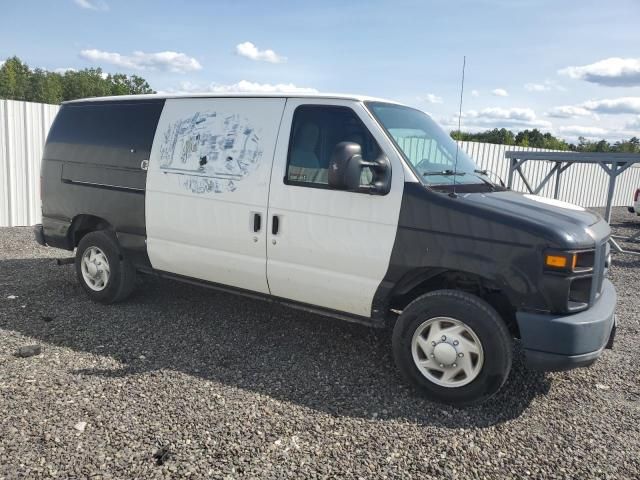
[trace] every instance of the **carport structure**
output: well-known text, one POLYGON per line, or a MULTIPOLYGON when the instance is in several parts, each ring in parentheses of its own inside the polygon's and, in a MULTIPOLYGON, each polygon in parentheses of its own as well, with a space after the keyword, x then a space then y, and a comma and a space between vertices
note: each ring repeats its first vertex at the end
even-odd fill
MULTIPOLYGON (((554 189, 554 198, 558 199, 562 175, 567 169, 576 164, 598 164, 609 177, 605 213, 605 219, 610 223, 612 203, 617 179, 622 173, 635 164, 640 164, 640 155, 627 153, 589 153, 567 152, 548 152, 506 151, 505 156, 509 161, 507 187, 512 188, 515 175, 517 173, 530 194, 538 194, 553 178, 555 182, 554 189), (532 183, 522 168, 523 164, 528 161, 545 161, 553 163, 552 167, 536 186, 532 186, 532 183)), ((640 231, 632 236, 626 237, 612 236, 610 241, 614 251, 640 256, 640 252, 625 250, 616 242, 615 238, 628 242, 640 241, 640 231)))

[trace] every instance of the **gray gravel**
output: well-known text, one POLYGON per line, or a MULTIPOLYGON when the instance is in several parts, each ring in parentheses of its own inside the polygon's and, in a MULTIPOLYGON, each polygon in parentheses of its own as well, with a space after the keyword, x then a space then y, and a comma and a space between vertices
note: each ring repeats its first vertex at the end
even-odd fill
MULTIPOLYGON (((89 302, 75 279, 72 266, 56 266, 52 259, 66 253, 36 246, 29 228, 0 229, 0 478, 176 478, 190 475, 194 478, 408 478, 640 478, 640 341, 640 259, 616 255, 610 276, 618 288, 620 323, 615 347, 591 368, 546 375, 528 371, 518 359, 505 389, 487 405, 461 411, 427 402, 405 386, 393 366, 388 333, 187 285, 147 277, 131 300, 116 306, 103 306, 89 302), (42 353, 25 359, 14 355, 21 346, 41 344, 42 353)), ((613 222, 620 231, 638 230, 640 222, 618 208, 613 222)))

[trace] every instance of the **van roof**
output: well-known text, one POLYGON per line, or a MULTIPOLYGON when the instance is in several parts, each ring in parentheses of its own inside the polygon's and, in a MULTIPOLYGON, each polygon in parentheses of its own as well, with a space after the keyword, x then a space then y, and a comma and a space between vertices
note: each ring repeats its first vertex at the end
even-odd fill
POLYGON ((129 95, 115 96, 95 97, 72 100, 64 102, 62 104, 73 103, 104 101, 110 101, 162 99, 191 98, 311 98, 334 99, 361 101, 377 101, 401 105, 401 104, 395 101, 361 95, 343 94, 317 93, 297 93, 293 92, 289 93, 283 92, 278 93, 250 92, 243 92, 241 93, 201 93, 179 94, 151 94, 129 95))

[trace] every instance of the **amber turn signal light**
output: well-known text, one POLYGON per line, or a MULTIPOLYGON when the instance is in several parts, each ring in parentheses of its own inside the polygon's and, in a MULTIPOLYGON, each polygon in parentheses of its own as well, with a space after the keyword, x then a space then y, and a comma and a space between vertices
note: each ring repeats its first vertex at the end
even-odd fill
POLYGON ((551 254, 545 254, 545 266, 553 269, 570 270, 574 270, 576 266, 577 259, 577 255, 574 253, 555 253, 551 254))

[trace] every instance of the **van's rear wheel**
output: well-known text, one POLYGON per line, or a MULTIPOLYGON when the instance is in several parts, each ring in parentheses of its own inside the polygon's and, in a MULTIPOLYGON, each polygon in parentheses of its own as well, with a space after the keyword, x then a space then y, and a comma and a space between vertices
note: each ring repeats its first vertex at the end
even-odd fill
POLYGON ((114 233, 107 231, 97 231, 86 234, 80 241, 77 248, 75 261, 76 273, 79 281, 88 295, 92 300, 107 304, 121 301, 130 295, 135 285, 135 269, 131 263, 122 253, 114 233))
POLYGON ((512 341, 508 330, 496 311, 488 303, 473 295, 455 290, 439 290, 422 295, 408 305, 398 319, 393 331, 393 347, 396 363, 402 374, 431 399, 444 403, 461 406, 482 402, 496 393, 504 384, 510 371, 512 359, 512 341))

